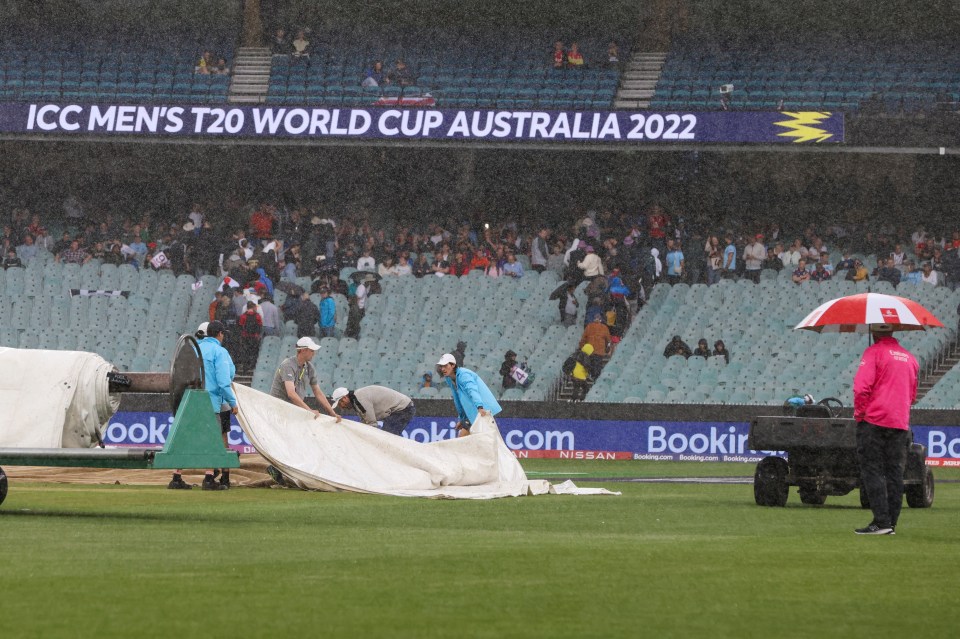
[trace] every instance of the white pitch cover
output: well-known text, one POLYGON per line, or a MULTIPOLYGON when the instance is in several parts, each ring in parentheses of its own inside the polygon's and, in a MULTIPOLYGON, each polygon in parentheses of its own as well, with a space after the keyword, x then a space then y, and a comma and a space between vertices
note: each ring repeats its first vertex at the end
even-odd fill
POLYGON ((326 414, 317 417, 287 402, 247 387, 235 384, 234 389, 238 399, 240 424, 253 446, 298 487, 309 490, 362 492, 400 496, 458 499, 489 499, 502 497, 547 494, 619 494, 600 489, 580 489, 567 484, 554 488, 544 480, 529 480, 515 457, 506 446, 492 418, 479 418, 468 436, 425 444, 387 433, 373 427, 347 419, 338 424, 326 414))

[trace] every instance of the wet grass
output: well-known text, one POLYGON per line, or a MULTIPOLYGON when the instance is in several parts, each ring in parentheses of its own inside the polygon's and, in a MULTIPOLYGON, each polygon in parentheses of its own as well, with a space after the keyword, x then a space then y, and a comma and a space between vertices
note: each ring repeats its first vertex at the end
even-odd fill
MULTIPOLYGON (((257 636, 447 637, 772 636, 888 636, 952 634, 960 616, 955 603, 956 529, 960 484, 940 483, 933 509, 905 509, 896 537, 858 538, 851 530, 869 521, 855 494, 829 500, 825 507, 802 506, 794 494, 785 509, 755 507, 750 486, 609 483, 622 497, 538 497, 479 502, 422 500, 270 489, 235 489, 221 494, 123 486, 70 486, 14 482, 0 512, 1 637, 257 636)), ((552 462, 537 460, 527 468, 556 475, 605 471, 622 476, 643 476, 649 462, 552 462)), ((721 466, 750 476, 753 466, 666 463, 667 470, 681 476, 728 474, 707 466, 721 466)))

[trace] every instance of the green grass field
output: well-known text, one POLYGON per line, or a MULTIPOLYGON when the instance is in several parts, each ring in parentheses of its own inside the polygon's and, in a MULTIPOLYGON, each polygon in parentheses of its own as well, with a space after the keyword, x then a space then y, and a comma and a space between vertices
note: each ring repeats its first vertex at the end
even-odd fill
MULTIPOLYGON (((933 509, 905 509, 895 537, 857 537, 851 529, 869 522, 856 494, 830 499, 825 507, 802 506, 794 492, 786 509, 757 508, 749 485, 692 485, 609 482, 601 485, 624 492, 620 497, 537 497, 480 502, 423 500, 271 489, 236 489, 222 493, 168 491, 162 488, 35 484, 12 481, 7 499, 0 508, 0 637, 137 636, 226 637, 451 637, 554 637, 667 636, 754 637, 952 636, 960 621, 956 597, 960 483, 940 482, 933 509)), ((582 477, 750 475, 752 465, 537 461, 524 463, 531 474, 582 477)), ((936 471, 938 479, 959 479, 960 473, 936 471)))

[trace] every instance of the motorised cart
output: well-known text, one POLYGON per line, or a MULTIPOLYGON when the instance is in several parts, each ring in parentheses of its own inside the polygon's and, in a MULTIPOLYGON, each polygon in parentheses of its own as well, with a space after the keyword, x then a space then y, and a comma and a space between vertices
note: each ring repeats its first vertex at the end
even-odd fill
MULTIPOLYGON (((822 505, 828 496, 842 496, 859 487, 861 507, 868 508, 869 502, 862 487, 856 449, 856 423, 853 419, 839 417, 840 401, 830 398, 818 404, 796 408, 796 415, 764 416, 755 418, 751 424, 748 441, 751 450, 784 451, 786 458, 770 454, 757 464, 754 479, 754 493, 756 504, 763 506, 786 506, 790 486, 797 486, 803 504, 822 505)), ((904 493, 909 507, 926 508, 932 506, 934 497, 934 478, 931 469, 925 465, 926 449, 921 443, 910 443, 904 473, 904 493)))

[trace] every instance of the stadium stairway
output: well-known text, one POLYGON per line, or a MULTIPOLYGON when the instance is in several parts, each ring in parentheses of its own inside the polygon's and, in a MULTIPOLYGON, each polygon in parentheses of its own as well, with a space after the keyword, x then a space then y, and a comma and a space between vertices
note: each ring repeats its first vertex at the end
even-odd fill
POLYGON ((944 350, 943 357, 939 359, 935 367, 926 375, 921 380, 918 386, 917 401, 921 401, 945 376, 951 369, 955 368, 960 361, 960 341, 955 341, 944 350))
POLYGON ((242 47, 237 50, 228 97, 229 102, 234 103, 258 104, 265 101, 269 85, 272 57, 269 49, 262 47, 242 47))
POLYGON ((663 52, 634 52, 622 76, 621 82, 614 100, 614 109, 645 109, 649 107, 650 101, 654 96, 656 86, 659 79, 668 54, 663 52))

